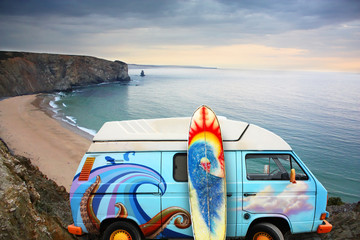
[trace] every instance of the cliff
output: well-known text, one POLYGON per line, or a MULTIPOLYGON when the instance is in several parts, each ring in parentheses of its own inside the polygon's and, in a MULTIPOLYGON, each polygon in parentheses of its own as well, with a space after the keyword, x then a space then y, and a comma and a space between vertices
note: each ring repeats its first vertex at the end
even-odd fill
POLYGON ((72 224, 72 220, 70 208, 68 200, 69 196, 64 187, 60 187, 53 181, 48 179, 35 167, 31 164, 29 159, 19 156, 12 156, 4 142, 0 138, 0 174, 1 178, 0 187, 0 220, 1 224, 0 239, 77 239, 67 232, 67 225, 72 224))
POLYGON ((129 81, 128 71, 128 67, 126 63, 119 61, 110 61, 93 57, 85 56, 62 55, 54 54, 29 53, 23 52, 10 52, 0 51, 0 97, 6 97, 44 92, 61 91, 73 89, 72 87, 106 82, 119 81, 129 81))

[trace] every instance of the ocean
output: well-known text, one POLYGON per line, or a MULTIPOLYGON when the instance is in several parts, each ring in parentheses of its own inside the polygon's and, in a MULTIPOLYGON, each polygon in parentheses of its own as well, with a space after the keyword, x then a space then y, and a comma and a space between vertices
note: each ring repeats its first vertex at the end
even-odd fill
POLYGON ((238 70, 188 67, 144 66, 129 65, 129 75, 132 80, 128 83, 114 83, 78 88, 71 92, 62 92, 50 95, 50 106, 56 117, 93 135, 99 130, 103 123, 107 121, 191 116, 198 106, 205 104, 212 108, 217 115, 258 125, 275 133, 287 141, 302 160, 328 190, 330 197, 340 196, 345 202, 358 202, 360 198, 360 73, 321 72, 238 70), (139 76, 142 69, 145 73, 145 77, 139 76))

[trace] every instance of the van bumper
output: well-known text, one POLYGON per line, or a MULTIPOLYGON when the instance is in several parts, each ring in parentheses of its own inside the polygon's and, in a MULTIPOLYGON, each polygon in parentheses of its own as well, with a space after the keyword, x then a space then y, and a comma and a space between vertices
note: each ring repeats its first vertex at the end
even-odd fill
POLYGON ((81 235, 83 234, 82 231, 81 227, 78 227, 73 224, 72 225, 68 225, 68 229, 69 233, 76 235, 81 235))
POLYGON ((327 233, 331 231, 332 229, 332 225, 327 221, 325 220, 324 219, 322 224, 318 226, 317 233, 327 233))

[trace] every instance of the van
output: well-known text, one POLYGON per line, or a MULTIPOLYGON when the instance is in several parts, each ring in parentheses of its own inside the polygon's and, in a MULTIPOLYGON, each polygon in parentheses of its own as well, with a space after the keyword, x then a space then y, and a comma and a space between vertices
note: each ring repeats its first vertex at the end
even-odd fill
MULTIPOLYGON (((93 142, 79 164, 70 191, 70 202, 74 224, 67 227, 69 232, 77 235, 88 234, 101 234, 104 239, 124 239, 193 238, 191 223, 187 175, 187 143, 190 118, 169 118, 167 119, 156 119, 106 122, 94 137, 93 142)), ((227 194, 227 237, 245 237, 249 239, 284 239, 284 235, 311 232, 325 233, 331 231, 332 226, 326 220, 329 214, 326 210, 327 200, 327 191, 289 146, 282 138, 271 132, 255 125, 219 117, 222 134, 226 170, 227 194)))

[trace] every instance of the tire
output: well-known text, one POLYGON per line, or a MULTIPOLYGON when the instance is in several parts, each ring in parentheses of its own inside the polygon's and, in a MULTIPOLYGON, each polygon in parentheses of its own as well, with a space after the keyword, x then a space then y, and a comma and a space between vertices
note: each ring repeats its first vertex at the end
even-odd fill
POLYGON ((107 227, 105 231, 104 230, 103 240, 116 240, 115 236, 118 235, 117 237, 122 237, 117 239, 127 240, 142 240, 142 236, 137 227, 136 227, 132 224, 128 222, 120 221, 113 223, 107 227))
POLYGON ((281 231, 274 225, 270 223, 261 223, 257 224, 251 229, 250 230, 246 237, 246 240, 258 240, 262 239, 271 240, 284 240, 284 237, 281 231))

